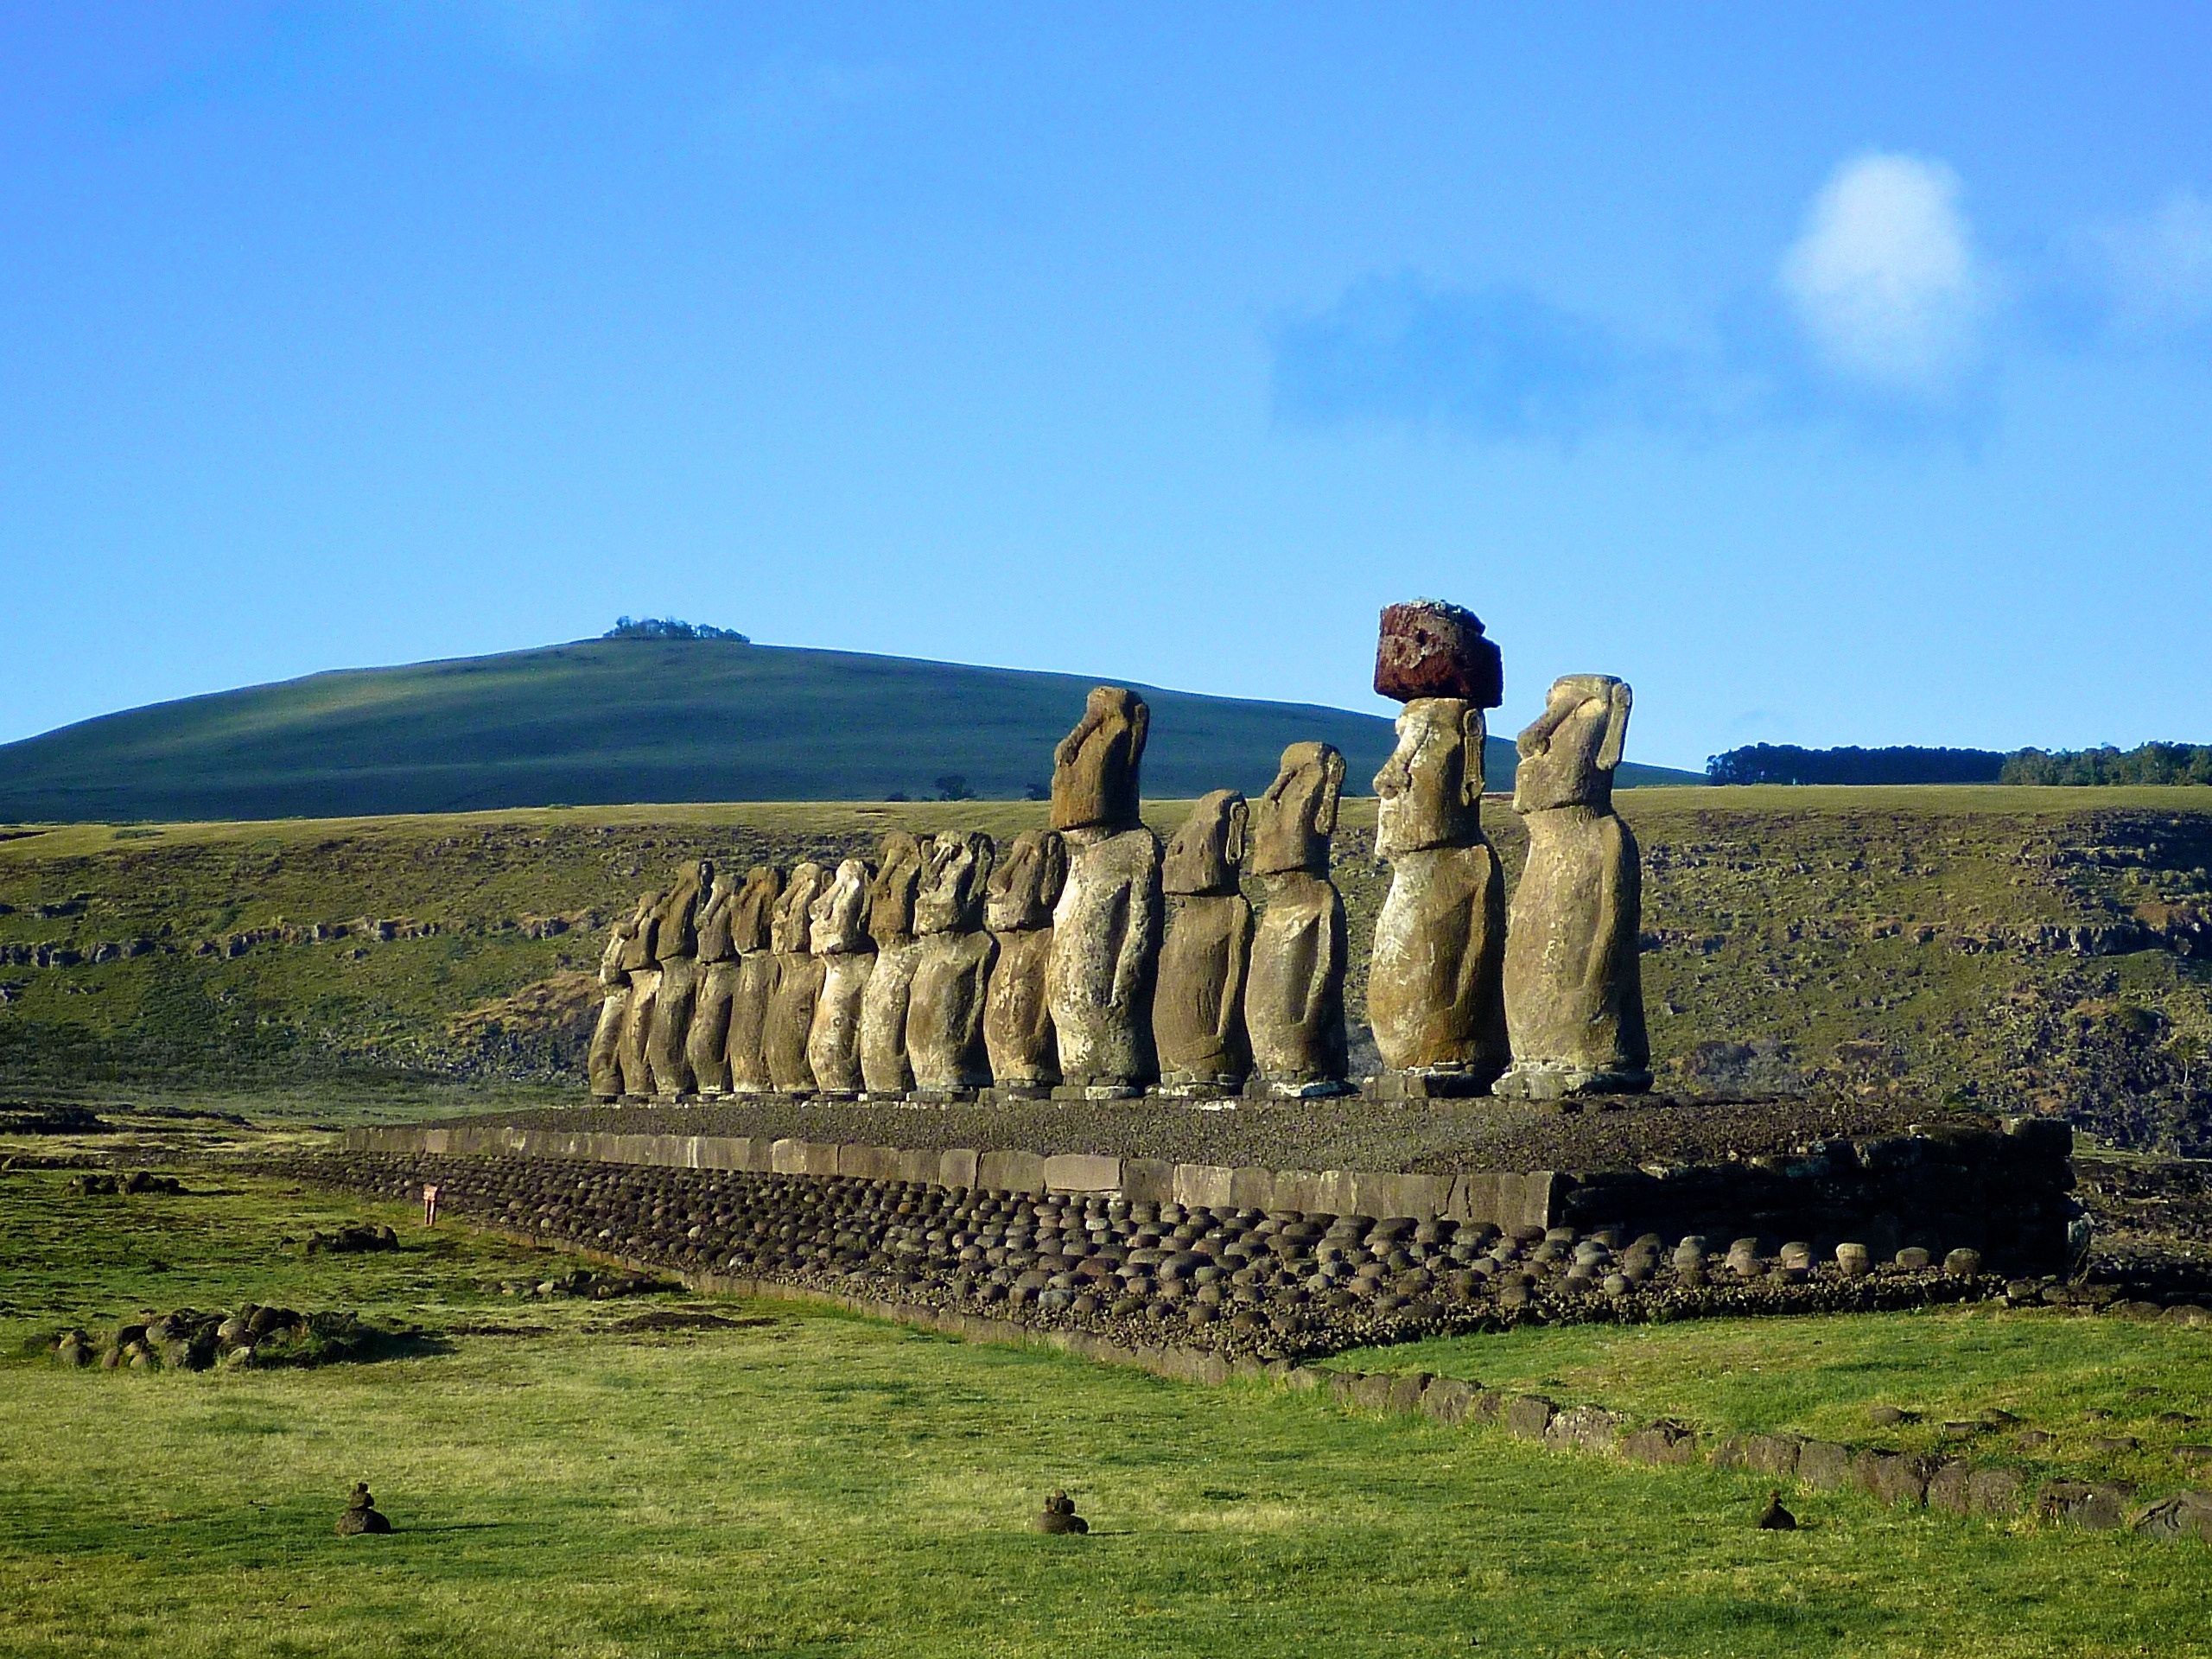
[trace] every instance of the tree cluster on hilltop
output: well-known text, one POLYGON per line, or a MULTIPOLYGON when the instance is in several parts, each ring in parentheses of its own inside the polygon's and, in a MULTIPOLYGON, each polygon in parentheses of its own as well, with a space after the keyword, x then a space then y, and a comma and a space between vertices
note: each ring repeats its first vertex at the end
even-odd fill
POLYGON ((737 631, 686 622, 671 617, 637 619, 626 615, 620 616, 615 626, 601 637, 609 639, 721 640, 739 644, 751 644, 749 636, 737 631))
POLYGON ((2007 758, 2001 753, 1971 749, 1899 747, 1871 749, 1854 747, 1818 750, 1795 746, 1759 744, 1738 748, 1707 759, 1707 776, 1713 784, 1866 785, 1992 784, 1999 782, 2007 758))
POLYGON ((2030 747, 2005 759, 2000 780, 2006 784, 2057 785, 2212 785, 2212 746, 2150 741, 2126 752, 2112 746, 2082 751, 2045 752, 2030 747))

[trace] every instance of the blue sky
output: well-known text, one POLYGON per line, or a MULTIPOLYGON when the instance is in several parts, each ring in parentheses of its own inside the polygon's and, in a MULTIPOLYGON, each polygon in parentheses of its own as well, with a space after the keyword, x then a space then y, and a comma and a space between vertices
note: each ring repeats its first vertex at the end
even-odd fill
POLYGON ((1367 689, 1378 607, 1424 594, 1471 605, 1504 649, 1510 732, 1560 672, 1617 672, 1637 687, 1630 758, 1681 766, 1750 741, 2065 746, 2212 735, 2212 13, 2200 7, 778 7, 443 3, 0 7, 0 741, 130 704, 334 667, 492 652, 600 632, 619 614, 678 614, 789 643, 1052 669, 1388 712, 1367 689))

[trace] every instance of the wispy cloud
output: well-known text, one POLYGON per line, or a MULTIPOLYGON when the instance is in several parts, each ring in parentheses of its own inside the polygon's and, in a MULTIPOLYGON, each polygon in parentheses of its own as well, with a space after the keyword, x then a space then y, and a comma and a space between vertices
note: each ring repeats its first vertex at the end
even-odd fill
POLYGON ((2090 227, 2078 243, 2090 276, 2107 306, 2110 325, 2120 334, 2137 337, 2194 329, 2212 321, 2212 200, 2190 188, 2174 192, 2152 213, 2139 218, 2105 220, 2090 227))
POLYGON ((1526 439, 1571 442, 1599 426, 1656 412, 1675 404, 1673 365, 1661 355, 1631 348, 1599 321, 1549 303, 1523 288, 1437 289, 1408 273, 1361 279, 1325 311, 1278 320, 1271 327, 1274 404, 1279 417, 1304 424, 1363 420, 1418 424, 1440 423, 1493 440, 1526 439))
POLYGON ((1959 204, 1962 188, 1956 174, 1943 163, 1904 155, 1869 153, 1842 163, 1813 199, 1801 237, 1781 261, 1781 289, 1822 365, 1839 376, 1889 391, 1923 395, 1948 391, 1978 358, 1995 284, 1974 248, 1971 228, 1959 204))

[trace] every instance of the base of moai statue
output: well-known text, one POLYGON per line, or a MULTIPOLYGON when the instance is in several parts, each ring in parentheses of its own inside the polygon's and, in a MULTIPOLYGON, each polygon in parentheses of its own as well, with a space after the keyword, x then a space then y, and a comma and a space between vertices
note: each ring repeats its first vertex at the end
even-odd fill
POLYGON ((1478 1069, 1437 1067, 1386 1069, 1370 1080, 1364 1090, 1369 1099, 1389 1102, 1465 1099, 1490 1093, 1498 1073, 1495 1066, 1478 1069))

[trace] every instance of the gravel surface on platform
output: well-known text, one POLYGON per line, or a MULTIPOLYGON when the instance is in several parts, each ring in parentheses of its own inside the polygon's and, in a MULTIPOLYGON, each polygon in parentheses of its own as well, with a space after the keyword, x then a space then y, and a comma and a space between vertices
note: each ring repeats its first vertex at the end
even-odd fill
MULTIPOLYGON (((1239 1103, 1228 1109, 1207 1109, 1183 1103, 1034 1103, 930 1106, 768 1102, 690 1106, 556 1109, 499 1116, 501 1124, 541 1131, 763 1136, 908 1147, 1081 1153, 1262 1168, 1430 1173, 1465 1170, 1599 1172, 1657 1163, 1705 1164, 1781 1151, 1832 1137, 1856 1139, 1969 1120, 1952 1109, 1929 1103, 1789 1097, 1726 1101, 1643 1096, 1590 1103, 1571 1113, 1490 1098, 1463 1103, 1383 1103, 1355 1097, 1296 1103, 1239 1103)), ((450 1127, 482 1126, 484 1117, 448 1119, 450 1127)))

